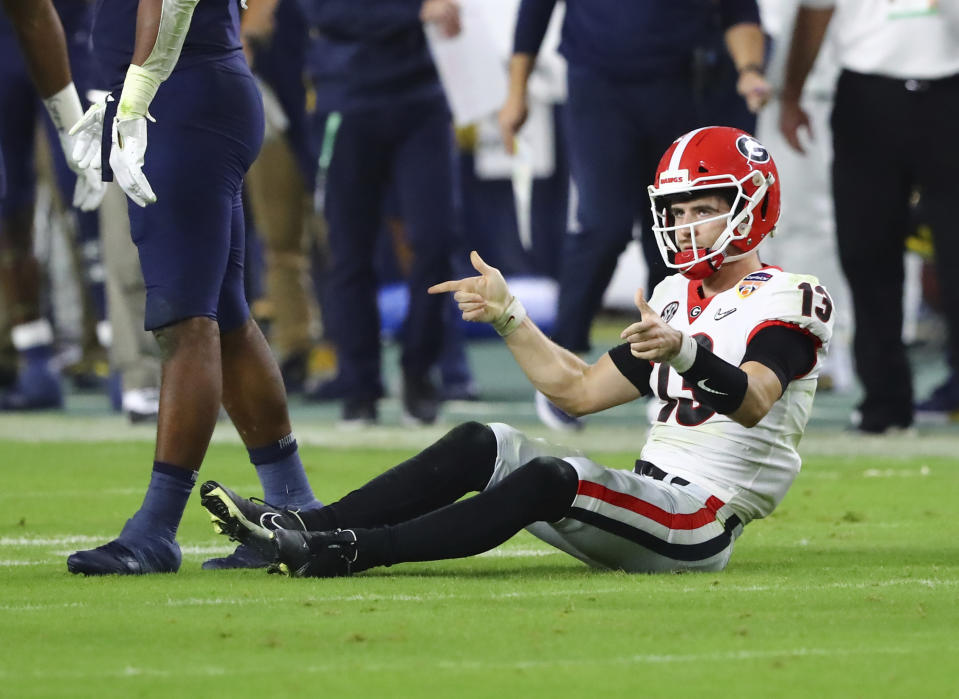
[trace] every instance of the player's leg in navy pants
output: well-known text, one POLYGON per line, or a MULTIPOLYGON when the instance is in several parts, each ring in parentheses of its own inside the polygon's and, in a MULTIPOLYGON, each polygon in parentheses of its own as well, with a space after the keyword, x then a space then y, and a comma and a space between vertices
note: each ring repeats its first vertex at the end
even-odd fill
POLYGON ((0 117, 0 144, 5 154, 6 176, 6 193, 0 205, 0 285, 9 320, 13 328, 13 342, 19 354, 19 371, 16 384, 8 393, 0 396, 0 411, 59 407, 63 399, 59 375, 51 365, 54 351, 52 326, 41 313, 41 277, 39 265, 33 253, 33 220, 36 190, 36 176, 34 142, 38 120, 41 113, 40 102, 15 42, 11 41, 0 47, 0 103, 3 107, 0 117))
POLYGON ((377 283, 372 260, 383 217, 383 205, 389 177, 389 161, 392 145, 388 138, 387 124, 394 116, 372 111, 344 114, 337 133, 326 181, 325 202, 331 262, 325 292, 324 313, 325 325, 336 346, 338 358, 338 370, 344 396, 344 417, 349 418, 353 408, 361 405, 373 411, 365 417, 375 418, 375 402, 383 393, 380 371, 379 313, 376 296, 377 283))
POLYGON ((404 408, 414 420, 430 423, 436 419, 436 391, 428 375, 439 357, 448 301, 425 292, 429 287, 450 278, 450 257, 456 224, 454 206, 455 168, 451 119, 444 99, 439 99, 410 106, 397 116, 402 133, 395 153, 392 175, 413 256, 408 282, 410 303, 403 331, 403 346, 401 360, 404 378, 404 408))

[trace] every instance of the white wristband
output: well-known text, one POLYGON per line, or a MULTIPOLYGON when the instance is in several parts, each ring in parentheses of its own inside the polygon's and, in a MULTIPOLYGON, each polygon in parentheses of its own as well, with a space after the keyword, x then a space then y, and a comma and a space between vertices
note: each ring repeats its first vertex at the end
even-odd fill
POLYGON ((124 82, 117 110, 117 118, 121 120, 142 117, 147 117, 149 106, 157 92, 162 80, 150 71, 134 64, 130 64, 124 82))
POLYGON ((64 134, 83 117, 83 109, 74 83, 70 81, 68 85, 53 95, 43 100, 44 105, 49 113, 50 117, 58 132, 64 134))
POLYGON ((522 303, 514 295, 506 307, 503 313, 500 317, 492 322, 493 327, 500 336, 506 337, 520 327, 527 316, 526 310, 522 303))
POLYGON ((699 345, 692 337, 684 333, 679 353, 666 362, 671 366, 679 373, 681 374, 689 369, 695 361, 699 345))

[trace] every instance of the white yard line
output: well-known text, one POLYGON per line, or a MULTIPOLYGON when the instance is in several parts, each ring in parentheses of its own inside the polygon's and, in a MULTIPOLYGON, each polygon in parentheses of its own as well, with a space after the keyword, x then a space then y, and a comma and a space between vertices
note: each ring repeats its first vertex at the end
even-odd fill
MULTIPOLYGON (((647 665, 748 662, 778 658, 825 658, 865 656, 928 655, 933 652, 947 656, 956 652, 959 646, 946 647, 938 646, 932 651, 926 647, 906 646, 893 646, 876 648, 853 647, 843 648, 792 648, 672 654, 640 654, 586 658, 578 657, 539 659, 516 659, 502 662, 490 661, 449 661, 438 658, 417 663, 406 660, 389 663, 365 663, 361 665, 362 672, 393 673, 414 668, 431 667, 436 670, 458 672, 469 671, 528 670, 576 667, 637 666, 647 665)), ((140 666, 94 669, 78 672, 52 670, 48 668, 33 671, 29 675, 40 680, 69 679, 163 677, 189 677, 250 676, 275 673, 275 668, 266 664, 253 664, 227 667, 204 665, 191 667, 180 664, 172 668, 140 666)), ((323 674, 342 671, 342 663, 297 665, 298 673, 323 674)), ((12 670, 0 669, 0 679, 24 678, 22 669, 12 670)))

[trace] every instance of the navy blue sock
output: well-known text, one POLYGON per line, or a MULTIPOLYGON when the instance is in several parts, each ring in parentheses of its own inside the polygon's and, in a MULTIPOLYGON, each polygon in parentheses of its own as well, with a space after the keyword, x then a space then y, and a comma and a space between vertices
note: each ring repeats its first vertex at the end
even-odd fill
POLYGON ((322 506, 313 493, 298 453, 297 442, 291 434, 267 446, 248 449, 250 459, 255 467, 264 492, 264 500, 274 506, 304 509, 311 509, 322 506))
POLYGON ((197 472, 161 462, 154 462, 151 478, 144 500, 140 508, 126 524, 119 538, 126 540, 161 537, 173 540, 197 477, 197 472))
POLYGON ((43 344, 34 346, 21 350, 20 353, 28 368, 34 369, 49 370, 50 361, 54 354, 53 345, 49 344, 43 344))

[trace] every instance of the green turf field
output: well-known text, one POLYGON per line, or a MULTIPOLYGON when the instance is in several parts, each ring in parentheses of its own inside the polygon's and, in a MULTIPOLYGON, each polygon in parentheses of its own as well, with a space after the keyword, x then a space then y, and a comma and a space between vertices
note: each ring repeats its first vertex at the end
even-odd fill
MULTIPOLYGON (((498 697, 726 695, 733 696, 956 696, 959 692, 955 661, 959 654, 959 548, 955 504, 959 499, 959 470, 954 433, 911 440, 875 440, 855 447, 840 435, 809 435, 805 470, 774 517, 748 525, 726 573, 638 576, 590 570, 523 533, 492 553, 463 561, 404 565, 339 580, 292 580, 259 572, 201 572, 202 559, 229 551, 227 540, 214 535, 195 494, 180 531, 185 563, 177 576, 83 579, 67 574, 64 556, 112 537, 141 499, 152 451, 149 441, 0 441, 4 506, 0 521, 0 696, 159 696, 498 697)), ((329 499, 412 452, 412 447, 381 449, 306 446, 302 454, 319 495, 329 499)), ((258 491, 241 446, 220 442, 212 447, 203 472, 249 493, 258 491)), ((635 453, 599 453, 608 464, 628 468, 635 453)), ((598 429, 592 440, 608 443, 616 427, 598 429)))
MULTIPOLYGON (((70 395, 66 413, 0 417, 0 696, 318 697, 663 697, 698 695, 748 697, 959 697, 959 523, 959 424, 921 428, 916 437, 861 439, 842 431, 856 397, 821 393, 801 447, 805 468, 773 517, 749 524, 725 573, 646 577, 592 571, 523 533, 489 555, 462 561, 404 565, 343 580, 292 580, 257 572, 201 572, 202 560, 231 551, 228 541, 214 534, 195 494, 179 533, 185 561, 179 575, 142 578, 82 579, 66 573, 66 555, 111 539, 142 500, 152 460, 153 426, 130 426, 108 411, 103 396, 70 395)), ((337 407, 291 403, 296 432, 313 486, 321 498, 331 499, 426 445, 463 419, 505 420, 529 432, 578 446, 612 467, 630 468, 644 440, 645 406, 637 402, 593 417, 581 434, 552 436, 536 423, 528 385, 500 343, 475 342, 468 348, 485 402, 445 404, 439 427, 413 430, 401 427, 396 392, 380 406, 383 426, 355 433, 337 427, 337 407)), ((200 478, 218 478, 241 492, 259 495, 257 481, 233 429, 220 423, 200 478)), ((919 396, 944 376, 941 352, 913 356, 919 396)), ((390 347, 385 358, 388 387, 396 385, 396 349, 390 347)), ((616 342, 612 329, 599 347, 616 342)))

